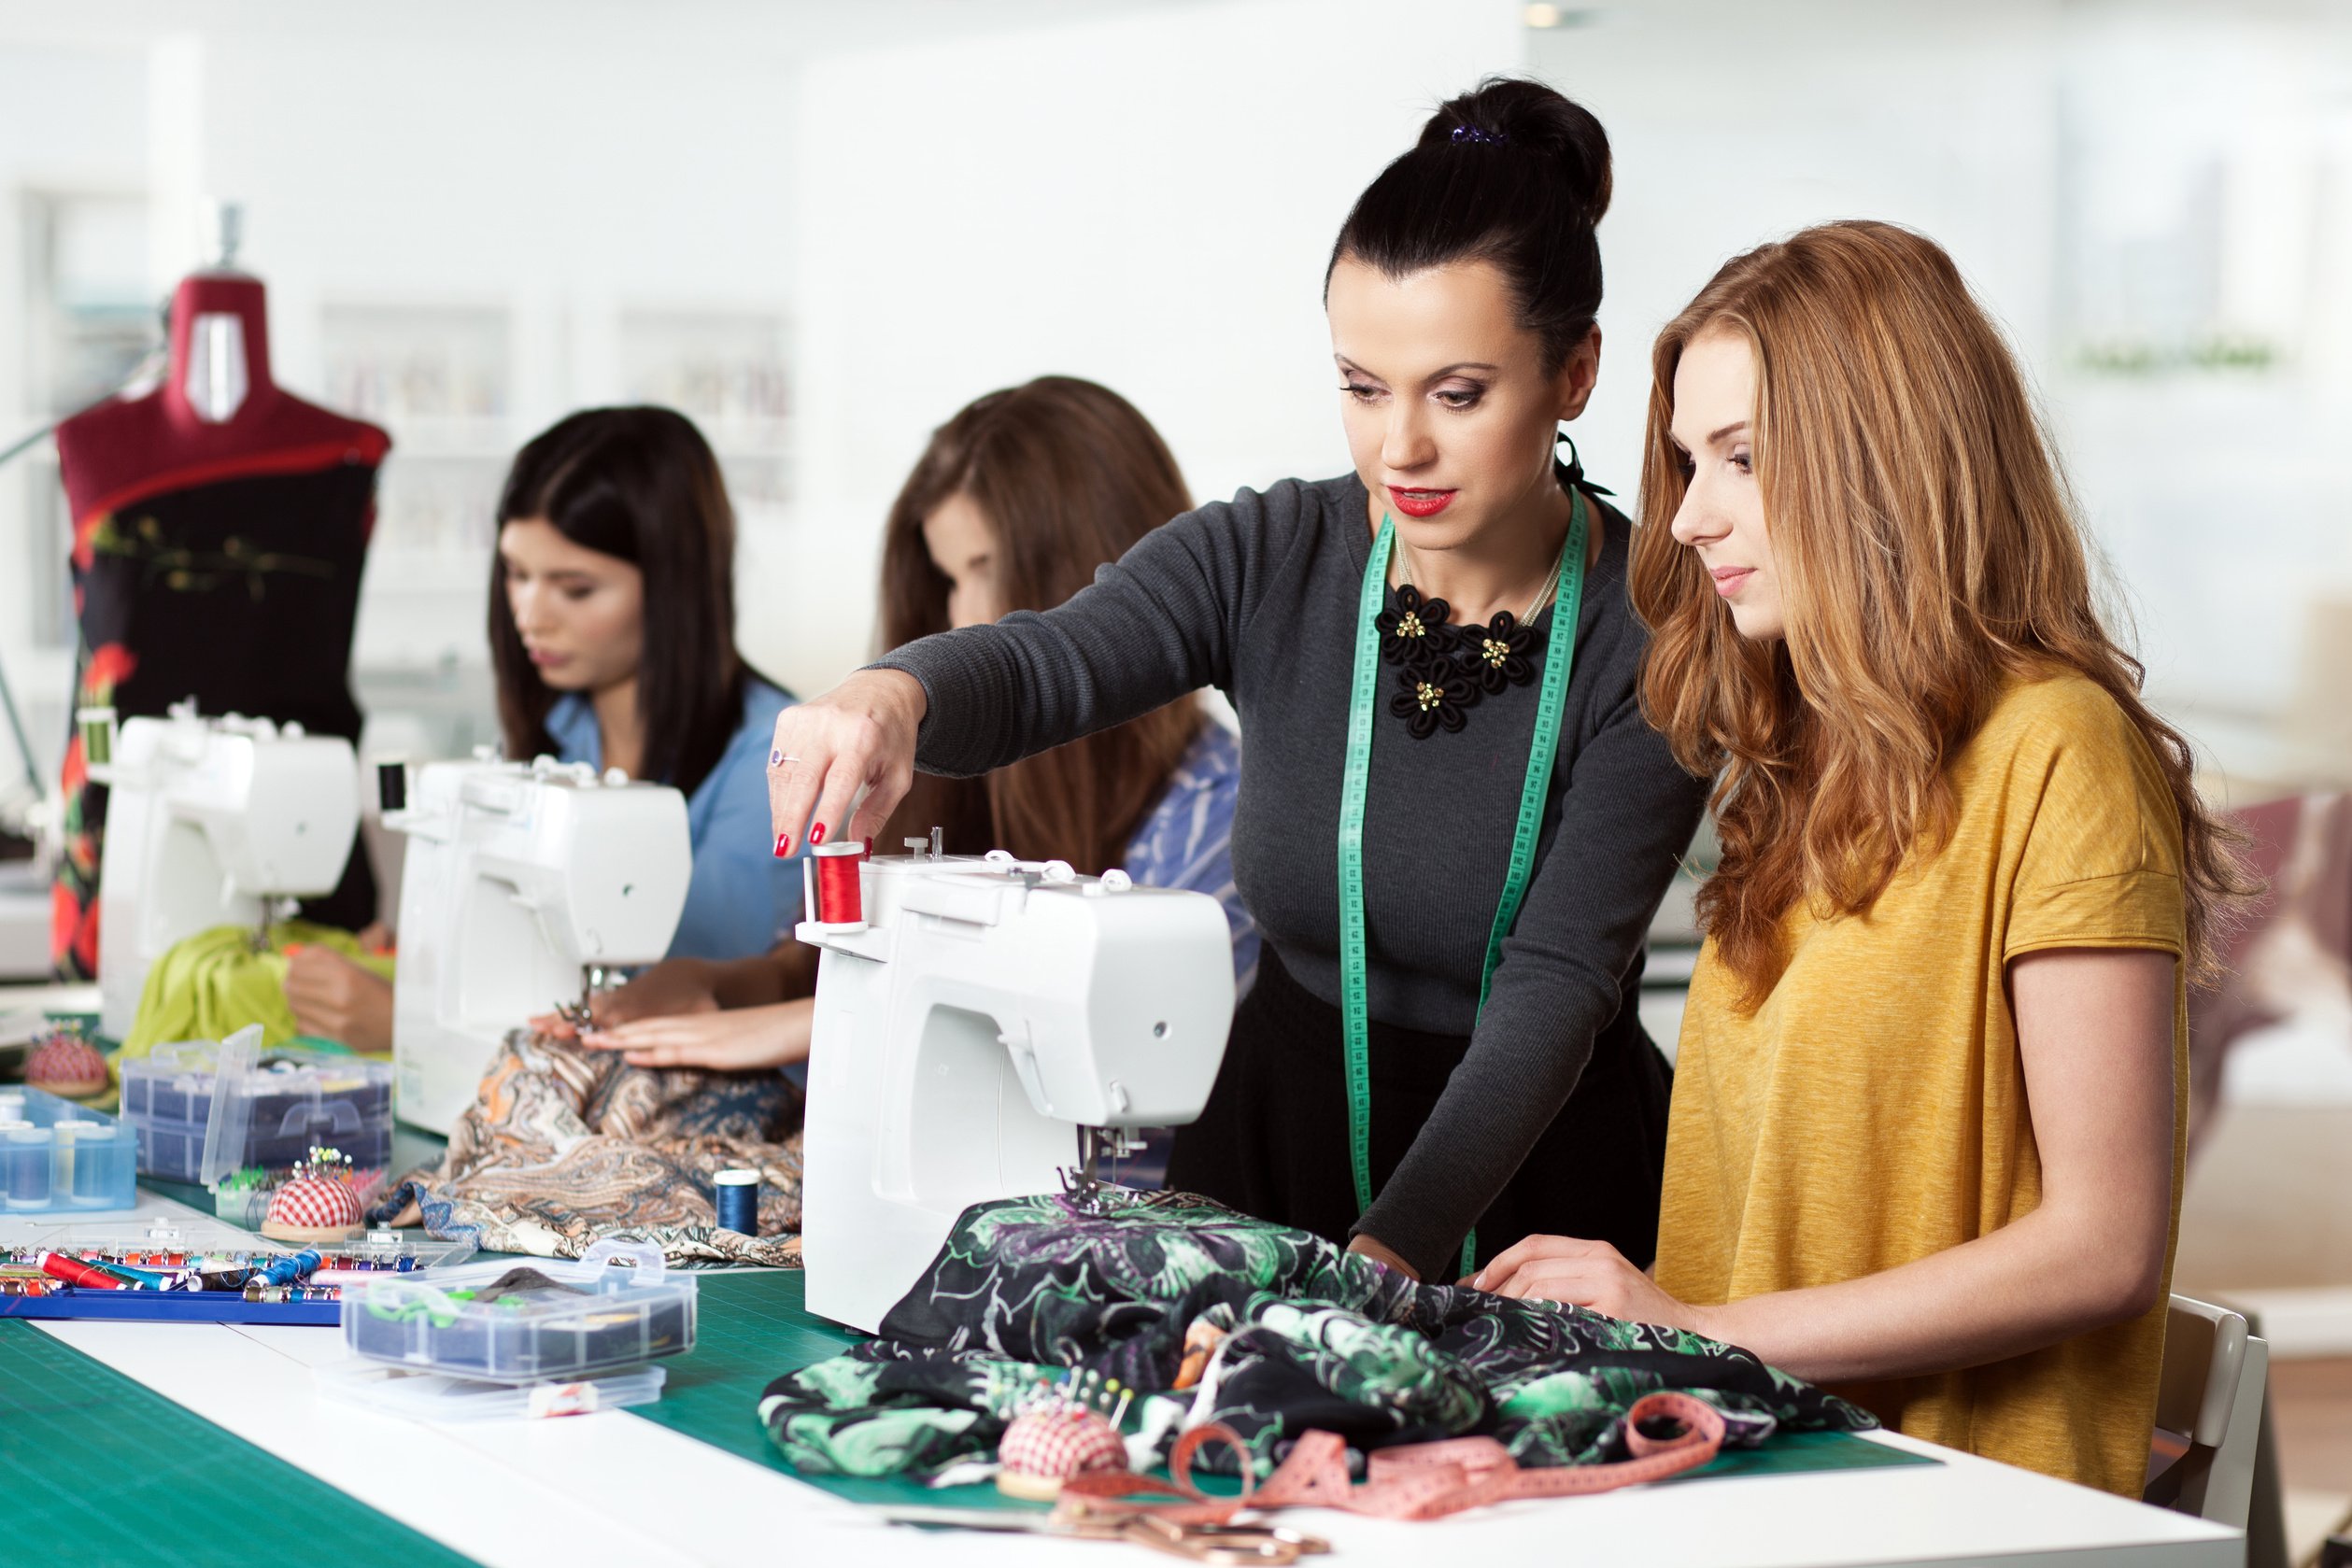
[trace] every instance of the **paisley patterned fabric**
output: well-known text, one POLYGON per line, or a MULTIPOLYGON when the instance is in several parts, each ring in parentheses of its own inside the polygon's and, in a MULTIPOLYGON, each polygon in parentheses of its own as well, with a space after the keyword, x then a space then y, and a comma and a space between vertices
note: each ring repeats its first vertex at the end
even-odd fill
POLYGON ((525 1030, 516 1030, 493 1059, 475 1102, 454 1127, 442 1165, 409 1174, 370 1216, 378 1223, 421 1224, 435 1237, 471 1239, 484 1250, 576 1258, 598 1239, 616 1236, 654 1241, 669 1264, 733 1263, 799 1264, 801 1173, 799 1096, 781 1075, 631 1067, 617 1052, 594 1052, 525 1030), (758 1238, 716 1228, 712 1178, 716 1171, 756 1167, 761 1176, 758 1238))
POLYGON ((1627 1458, 1623 1413, 1645 1392, 1686 1391, 1724 1413, 1730 1445, 1754 1447, 1779 1429, 1868 1429, 1868 1414, 1735 1348, 1679 1330, 1625 1322, 1577 1308, 1415 1281, 1307 1232, 1269 1225, 1187 1194, 1132 1194, 1110 1215, 1083 1213, 1058 1194, 975 1206, 962 1216, 928 1275, 886 1317, 875 1340, 772 1382, 761 1399, 760 1418, 789 1463, 811 1473, 864 1476, 934 1472, 992 1453, 1010 1419, 1041 1384, 1078 1368, 1138 1391, 1129 1447, 1141 1462, 1162 1457, 1179 1431, 1214 1420, 1243 1435, 1261 1477, 1311 1428, 1341 1434, 1357 1467, 1370 1448, 1468 1434, 1493 1435, 1525 1467, 1572 1465, 1627 1458))

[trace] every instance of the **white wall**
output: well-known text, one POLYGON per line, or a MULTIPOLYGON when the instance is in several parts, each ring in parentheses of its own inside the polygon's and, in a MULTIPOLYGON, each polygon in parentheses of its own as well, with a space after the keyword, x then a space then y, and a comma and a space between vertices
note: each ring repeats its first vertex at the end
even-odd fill
POLYGON ((1943 242, 2014 338, 2049 413, 2089 521, 2108 560, 2118 622, 2132 626, 2158 704, 2203 742, 2240 800, 2310 783, 2352 784, 2352 480, 2338 431, 2352 396, 2352 317, 2339 288, 2352 259, 2352 15, 2296 0, 2246 8, 2000 0, 1962 8, 1784 0, 1768 13, 1724 0, 1648 0, 1587 11, 1584 25, 1533 34, 1532 68, 1600 115, 1617 148, 1617 199, 1601 233, 1608 279, 1605 372, 1580 436, 1591 470, 1629 495, 1637 473, 1651 338, 1730 255, 1809 223, 1849 216, 1896 219, 1943 242), (2192 275, 2210 248, 2224 326, 2274 339, 2283 357, 2270 371, 2091 375, 2076 358, 2085 319, 2068 320, 2067 279, 2086 321, 2163 312, 2123 298, 2132 284, 2192 275), (2201 191, 2218 192, 2210 224, 2179 222, 2201 191), (2089 223, 2107 239, 2086 261, 2078 233, 2089 223))
POLYGON ((209 189, 245 200, 249 211, 248 260, 272 284, 275 334, 290 375, 314 369, 320 304, 333 300, 511 303, 528 317, 518 402, 553 411, 568 393, 602 394, 607 365, 561 365, 559 355, 529 352, 564 312, 600 318, 623 301, 709 304, 781 300, 789 284, 793 59, 777 39, 748 29, 730 43, 696 28, 690 55, 648 28, 640 51, 604 29, 567 30, 537 7, 503 28, 496 7, 472 12, 460 39, 423 26, 262 29, 217 35, 206 41, 202 177, 209 189))
MULTIPOLYGON (((616 323, 629 306, 781 307, 789 289, 794 60, 772 31, 746 25, 733 37, 709 21, 667 29, 553 26, 549 11, 477 9, 454 30, 355 16, 331 27, 221 27, 204 39, 200 186, 244 201, 249 219, 245 262, 268 281, 278 375, 288 386, 319 396, 324 312, 339 304, 491 306, 508 314, 513 376, 507 418, 478 437, 477 487, 488 501, 505 452, 566 411, 622 397, 616 323)), ((390 555, 370 571, 359 635, 359 659, 411 664, 443 648, 478 668, 487 562, 404 572, 390 555)), ((458 700, 479 705, 478 677, 458 700)))
POLYGON ((797 301, 801 487, 787 577, 769 581, 779 621, 769 643, 748 623, 746 641, 809 691, 836 680, 869 644, 880 522, 932 429, 977 394, 1050 372, 1095 378, 1132 400, 1168 438, 1197 496, 1346 469, 1319 288, 1331 240, 1354 196, 1412 137, 1436 103, 1491 73, 1522 69, 1521 7, 1499 0, 1273 0, 1197 6, 942 46, 920 44, 816 62, 805 74, 801 106, 797 301))
MULTIPOLYGON (((129 42, 40 38, 0 49, 0 449, 44 422, 47 411, 26 406, 32 332, 20 304, 26 290, 23 193, 135 194, 144 188, 149 149, 148 51, 129 42)), ((18 703, 41 778, 52 779, 64 744, 70 679, 70 651, 35 645, 35 602, 57 602, 61 592, 52 576, 32 563, 63 564, 65 549, 54 540, 36 549, 32 531, 45 522, 58 471, 45 445, 21 454, 0 472, 0 662, 18 703)), ((0 795, 16 786, 20 766, 12 738, 0 731, 0 795)), ((136 281, 146 260, 134 253, 110 271, 136 281)))
MULTIPOLYGON (((148 189, 149 270, 160 293, 194 257, 189 205, 204 191, 248 203, 250 263, 270 282, 281 378, 318 393, 320 314, 331 303, 493 304, 515 313, 516 438, 573 406, 619 394, 611 321, 620 305, 787 307, 794 325, 795 504, 745 533, 741 638, 755 658, 805 691, 830 684, 868 649, 876 531, 887 501, 930 429, 975 394, 1050 370, 1094 376, 1130 396, 1167 433, 1198 496, 1343 465, 1317 290, 1328 242, 1348 204, 1440 99, 1490 72, 1534 68, 1597 110, 1618 148, 1617 201, 1601 232, 1608 277, 1604 377, 1580 434, 1591 470, 1631 500, 1649 337, 1726 254, 1813 219, 1861 213, 1912 221, 1946 242, 2019 338, 2057 416, 2087 506, 2137 608, 2154 690, 2245 774, 2288 776, 2229 726, 2274 735, 2332 699, 2352 725, 2352 685, 2306 657, 2317 601, 2352 598, 2352 481, 2333 433, 2352 392, 2352 309, 2333 296, 2352 254, 2352 101, 2329 85, 2352 71, 2345 14, 2318 0, 2269 0, 2258 10, 2000 0, 1966 8, 1778 0, 1768 17, 1735 0, 1637 0, 1568 10, 1582 24, 1529 35, 1507 0, 897 0, 890 7, 791 0, 703 0, 654 12, 616 0, 418 1, 392 11, 250 0, 86 0, 77 7, 0 9, 0 184, 148 189), (2090 382, 2065 365, 2058 260, 2084 198, 2059 179, 2085 134, 2107 138, 2096 203, 2161 206, 2162 162, 2203 136, 2223 162, 2231 308, 2293 340, 2294 362, 2265 377, 2090 382)), ((64 697, 63 657, 27 658, 17 643, 23 585, 0 570, 0 651, 27 698, 64 697)), ((22 362, 11 218, 0 216, 0 366, 22 362)), ((0 475, 0 562, 25 558, 6 485, 0 475)), ((475 608, 446 612, 447 639, 479 648, 475 608)))
MULTIPOLYGON (((418 0, 395 7, 322 7, 294 0, 85 0, 73 7, 0 8, 0 367, 23 362, 12 190, 25 186, 144 191, 149 203, 148 285, 159 299, 198 260, 196 199, 208 194, 240 200, 247 215, 243 263, 268 283, 276 377, 297 392, 321 397, 323 313, 331 306, 493 306, 510 313, 515 386, 503 430, 475 440, 486 463, 569 409, 623 395, 616 318, 628 307, 784 311, 792 290, 797 80, 803 64, 828 51, 908 35, 941 40, 1041 21, 1126 14, 1168 0, 896 0, 888 7, 808 0, 703 0, 653 10, 629 0, 418 0)), ((380 551, 362 602, 360 656, 447 647, 477 666, 483 658, 478 589, 390 569, 380 551)), ((44 750, 61 734, 71 650, 23 646, 21 575, 0 564, 0 647, 44 750)), ((747 606, 784 551, 755 517, 746 529, 740 575, 747 606)), ((13 489, 0 488, 0 563, 28 558, 13 489)), ((775 628, 753 611, 744 631, 755 647, 775 628)), ((16 386, 0 382, 0 415, 10 415, 16 386)), ((480 703, 473 676, 457 699, 480 703)))
POLYGON ((1752 9, 1699 0, 1655 0, 1595 11, 1588 24, 1532 34, 1531 69, 1595 113, 1611 136, 1615 174, 1613 204, 1600 229, 1605 271, 1604 367, 1599 388, 1576 434, 1589 472, 1630 499, 1637 479, 1653 337, 1729 257, 1811 222, 1868 216, 1920 227, 1951 249, 2014 332, 2034 344, 2047 332, 2055 132, 2040 35, 2053 25, 2050 5, 1998 0, 1958 13, 1914 6, 1876 29, 1850 6, 1787 3, 1775 7, 1773 27, 1755 27, 1752 9))

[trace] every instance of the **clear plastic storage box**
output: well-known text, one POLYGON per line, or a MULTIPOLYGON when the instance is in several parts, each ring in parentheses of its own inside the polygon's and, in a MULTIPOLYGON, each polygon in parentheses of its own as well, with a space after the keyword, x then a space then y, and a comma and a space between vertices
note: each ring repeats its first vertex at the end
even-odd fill
POLYGON ((645 1241, 598 1241, 579 1262, 519 1258, 437 1269, 428 1278, 404 1276, 346 1290, 341 1321, 348 1349, 361 1358, 473 1378, 510 1383, 581 1377, 689 1350, 695 1339, 697 1284, 692 1276, 665 1271, 659 1249, 645 1241))
POLYGON ((528 1419, 579 1415, 659 1402, 667 1373, 660 1366, 645 1366, 591 1378, 510 1384, 362 1362, 347 1362, 315 1369, 315 1386, 326 1396, 415 1420, 449 1422, 496 1419, 528 1419))
POLYGON ((8 1215, 131 1208, 135 1201, 135 1141, 129 1128, 116 1119, 30 1087, 0 1087, 0 1200, 8 1215))
MULTIPOLYGON (((72 1256, 92 1251, 118 1257, 137 1266, 179 1267, 189 1258, 210 1257, 241 1261, 290 1257, 305 1249, 255 1235, 249 1228, 190 1215, 156 1214, 125 1220, 92 1215, 90 1222, 60 1226, 51 1219, 13 1225, 9 1216, 0 1215, 0 1250, 36 1244, 72 1256)), ((381 1269, 387 1277, 421 1278, 430 1270, 461 1264, 478 1250, 471 1241, 435 1240, 419 1231, 377 1229, 345 1243, 318 1246, 325 1267, 344 1272, 381 1269)))
POLYGON ((225 1042, 196 1041, 158 1047, 148 1058, 120 1061, 122 1117, 135 1132, 139 1172, 167 1180, 212 1184, 241 1167, 284 1168, 305 1159, 314 1145, 337 1149, 362 1170, 390 1165, 393 1132, 392 1064, 326 1052, 260 1050, 261 1030, 256 1026, 239 1031, 225 1042))

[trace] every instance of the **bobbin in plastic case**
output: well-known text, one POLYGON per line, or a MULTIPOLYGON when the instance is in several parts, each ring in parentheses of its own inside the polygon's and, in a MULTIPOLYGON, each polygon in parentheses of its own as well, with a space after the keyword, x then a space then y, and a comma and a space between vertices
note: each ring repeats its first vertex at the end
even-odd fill
POLYGON ((436 1270, 429 1280, 407 1276, 347 1289, 341 1319, 347 1347, 359 1357, 465 1377, 508 1383, 579 1378, 691 1349, 695 1336, 698 1285, 691 1276, 666 1272, 659 1249, 646 1242, 608 1240, 596 1243, 578 1263, 516 1258, 436 1270))
POLYGON ((157 1047, 149 1058, 120 1062, 122 1115, 135 1132, 139 1172, 164 1179, 212 1185, 240 1168, 283 1169, 305 1158, 312 1146, 334 1147, 361 1170, 384 1166, 391 1161, 393 1066, 330 1053, 290 1051, 261 1052, 261 1027, 249 1024, 223 1042, 195 1041, 157 1047))
POLYGON ((0 1088, 0 1198, 10 1215, 75 1210, 125 1209, 135 1203, 135 1140, 130 1129, 112 1118, 33 1088, 0 1088))

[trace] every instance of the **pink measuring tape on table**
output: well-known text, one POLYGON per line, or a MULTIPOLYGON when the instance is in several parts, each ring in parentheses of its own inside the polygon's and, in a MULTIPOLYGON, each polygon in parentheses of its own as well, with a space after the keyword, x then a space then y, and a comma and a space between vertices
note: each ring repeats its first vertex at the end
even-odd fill
POLYGON ((1665 1478, 1707 1463, 1718 1454, 1725 1434, 1724 1420, 1713 1407, 1688 1394, 1657 1391, 1636 1400, 1625 1417, 1630 1460, 1599 1464, 1533 1469, 1521 1467, 1497 1439, 1475 1436, 1376 1450, 1370 1455, 1366 1483, 1356 1486, 1349 1476, 1344 1441, 1327 1431, 1310 1431, 1263 1485, 1254 1485, 1245 1465, 1240 1494, 1229 1499, 1210 1497, 1191 1480, 1191 1462, 1201 1446, 1222 1441, 1246 1459, 1248 1451, 1239 1435, 1221 1423, 1196 1428, 1180 1438, 1169 1457, 1170 1483, 1123 1473, 1084 1473, 1065 1480, 1056 1514, 1072 1520, 1144 1512, 1178 1524, 1224 1524, 1243 1511, 1314 1505, 1394 1519, 1427 1519, 1518 1498, 1591 1494, 1665 1478), (1683 1429, 1672 1437, 1653 1438, 1642 1433, 1643 1422, 1669 1419, 1683 1429))

